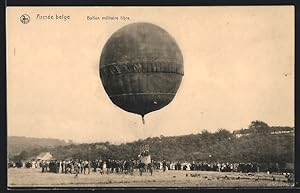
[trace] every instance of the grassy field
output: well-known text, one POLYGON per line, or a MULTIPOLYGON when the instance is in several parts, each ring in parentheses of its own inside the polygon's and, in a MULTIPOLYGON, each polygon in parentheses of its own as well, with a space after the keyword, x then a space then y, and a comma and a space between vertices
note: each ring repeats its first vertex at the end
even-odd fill
POLYGON ((8 186, 11 187, 291 187, 293 184, 287 182, 287 179, 282 175, 275 175, 263 173, 250 174, 229 172, 222 172, 188 171, 168 171, 164 172, 160 171, 155 171, 152 176, 148 173, 144 173, 141 177, 137 171, 133 175, 115 174, 102 174, 91 172, 89 175, 81 174, 77 177, 73 174, 41 173, 41 169, 29 169, 23 168, 19 169, 15 168, 8 168, 8 186))

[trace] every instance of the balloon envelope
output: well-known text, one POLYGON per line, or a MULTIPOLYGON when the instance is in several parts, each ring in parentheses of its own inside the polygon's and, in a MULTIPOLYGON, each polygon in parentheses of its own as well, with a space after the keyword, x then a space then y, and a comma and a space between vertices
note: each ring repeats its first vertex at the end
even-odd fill
POLYGON ((169 33, 157 26, 149 23, 134 23, 126 26, 113 33, 106 43, 102 51, 100 61, 100 77, 105 90, 112 102, 124 110, 144 116, 147 113, 161 109, 170 103, 173 99, 180 85, 184 73, 183 68, 183 58, 180 50, 175 40, 171 37, 169 33))

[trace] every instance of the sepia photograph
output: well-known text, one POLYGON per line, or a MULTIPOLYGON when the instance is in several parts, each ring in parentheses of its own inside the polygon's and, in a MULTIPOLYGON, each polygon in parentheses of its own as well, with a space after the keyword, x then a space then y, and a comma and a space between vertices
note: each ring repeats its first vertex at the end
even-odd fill
POLYGON ((7 106, 7 188, 64 188, 68 187, 99 188, 123 188, 127 187, 146 188, 172 188, 243 187, 293 188, 295 183, 295 93, 294 89, 295 43, 295 6, 273 6, 106 6, 52 7, 8 6, 6 10, 7 106))

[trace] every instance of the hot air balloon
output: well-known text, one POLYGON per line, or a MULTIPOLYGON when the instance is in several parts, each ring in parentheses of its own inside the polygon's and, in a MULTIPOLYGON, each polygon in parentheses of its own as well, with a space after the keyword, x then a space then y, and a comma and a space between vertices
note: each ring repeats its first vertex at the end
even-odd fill
POLYGON ((147 23, 134 23, 125 26, 113 33, 104 46, 101 54, 99 71, 101 80, 104 88, 107 94, 113 103, 125 111, 141 115, 144 123, 144 115, 151 112, 158 110, 166 106, 173 100, 180 85, 184 74, 183 61, 183 57, 179 47, 173 37, 165 30, 153 24, 147 23))

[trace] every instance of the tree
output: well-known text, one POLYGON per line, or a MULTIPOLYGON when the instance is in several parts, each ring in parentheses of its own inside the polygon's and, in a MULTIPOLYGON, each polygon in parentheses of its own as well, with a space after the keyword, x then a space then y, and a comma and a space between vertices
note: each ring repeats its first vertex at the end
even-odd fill
POLYGON ((219 129, 215 134, 214 132, 214 136, 217 140, 221 141, 220 140, 230 139, 233 138, 233 134, 227 130, 225 129, 219 129))
POLYGON ((28 156, 29 156, 27 151, 23 150, 20 154, 14 157, 13 160, 18 161, 20 160, 24 160, 28 158, 28 156))
POLYGON ((254 133, 256 134, 260 134, 264 133, 265 134, 269 132, 270 130, 270 128, 268 124, 262 121, 256 120, 257 121, 252 121, 251 124, 250 124, 248 129, 254 133))

